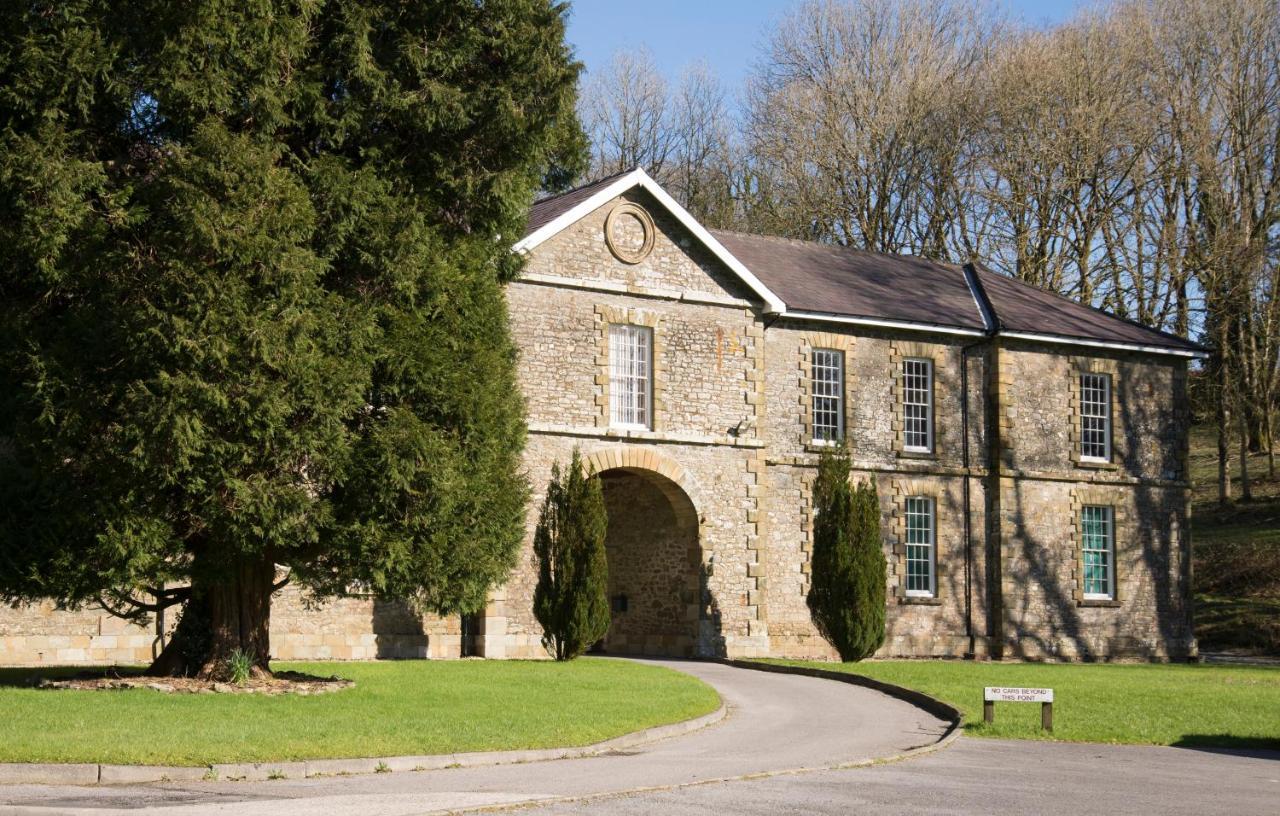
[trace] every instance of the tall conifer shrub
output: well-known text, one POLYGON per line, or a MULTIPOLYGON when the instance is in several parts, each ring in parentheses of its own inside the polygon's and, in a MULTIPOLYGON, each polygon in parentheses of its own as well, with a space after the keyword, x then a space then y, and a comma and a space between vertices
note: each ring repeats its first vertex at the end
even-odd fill
POLYGON ((576 448, 567 472, 562 472, 558 463, 554 465, 535 535, 534 549, 539 575, 534 598, 534 612, 544 631, 543 643, 558 661, 578 657, 606 634, 610 624, 610 612, 607 594, 608 570, 605 543, 607 524, 601 481, 594 473, 585 471, 576 448))
POLYGON ((886 568, 880 537, 880 510, 874 482, 862 482, 855 489, 850 483, 850 464, 847 451, 823 452, 813 491, 814 537, 811 567, 811 584, 807 599, 813 622, 823 637, 831 643, 844 661, 855 661, 870 656, 882 645, 885 636, 886 568))

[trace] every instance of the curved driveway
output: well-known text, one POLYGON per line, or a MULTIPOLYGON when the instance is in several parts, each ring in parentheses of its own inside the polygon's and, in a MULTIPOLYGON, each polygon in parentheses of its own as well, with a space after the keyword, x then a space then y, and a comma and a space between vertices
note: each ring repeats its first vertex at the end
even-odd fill
POLYGON ((871 690, 830 680, 746 670, 715 663, 654 660, 694 675, 714 686, 728 705, 728 716, 716 724, 690 734, 592 757, 525 764, 362 776, 255 782, 186 783, 112 787, 22 786, 0 788, 0 813, 73 813, 193 816, 264 813, 274 816, 399 816, 658 789, 793 770, 823 768, 894 755, 938 741, 948 724, 911 705, 871 690))

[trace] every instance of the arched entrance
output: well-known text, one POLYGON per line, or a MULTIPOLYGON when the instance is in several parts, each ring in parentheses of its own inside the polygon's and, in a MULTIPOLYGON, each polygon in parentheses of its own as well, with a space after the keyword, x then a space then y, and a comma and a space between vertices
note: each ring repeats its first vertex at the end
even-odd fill
POLYGON ((600 471, 608 520, 607 549, 612 623, 602 645, 606 653, 681 656, 695 655, 699 629, 701 555, 698 537, 698 513, 690 497, 678 483, 656 471, 638 467, 621 466, 600 471))

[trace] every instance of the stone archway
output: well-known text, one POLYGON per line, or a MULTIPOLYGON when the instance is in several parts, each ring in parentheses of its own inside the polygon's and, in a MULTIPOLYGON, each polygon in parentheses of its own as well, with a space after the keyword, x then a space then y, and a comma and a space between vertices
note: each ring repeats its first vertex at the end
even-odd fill
MULTIPOLYGON (((606 653, 677 656, 688 657, 697 654, 700 603, 702 595, 698 513, 692 498, 681 484, 656 469, 626 464, 598 467, 590 456, 587 464, 596 467, 602 482, 609 525, 606 543, 609 565, 609 593, 613 620, 602 645, 606 653)), ((663 469, 676 477, 684 474, 665 460, 663 469)), ((615 457, 613 462, 627 462, 629 458, 615 457)), ((645 464, 659 464, 652 458, 647 458, 645 464)))

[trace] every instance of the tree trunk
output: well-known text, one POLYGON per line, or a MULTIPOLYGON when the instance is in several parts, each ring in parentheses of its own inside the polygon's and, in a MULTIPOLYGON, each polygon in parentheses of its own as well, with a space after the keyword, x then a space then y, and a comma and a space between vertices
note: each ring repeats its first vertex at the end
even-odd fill
POLYGON ((1246 412, 1242 410, 1238 411, 1240 428, 1240 471, 1241 501, 1248 502, 1253 499, 1249 469, 1249 435, 1248 430, 1249 424, 1246 419, 1246 412))
POLYGON ((275 566, 270 558, 251 559, 245 558, 216 570, 202 569, 198 559, 192 577, 192 592, 168 644, 147 671, 149 675, 198 677, 204 679, 227 680, 231 675, 229 663, 235 653, 247 655, 252 665, 251 676, 269 676, 269 626, 271 597, 274 588, 275 566))
POLYGON ((1268 459, 1268 477, 1274 480, 1276 476, 1275 459, 1275 447, 1273 431, 1273 413, 1268 404, 1268 409, 1266 413, 1266 437, 1268 441, 1267 451, 1268 459))
POLYGON ((1230 505, 1231 499, 1231 489, 1229 465, 1229 419, 1226 404, 1225 388, 1219 379, 1217 390, 1215 406, 1217 438, 1218 466, 1218 502, 1220 507, 1226 507, 1230 505))

